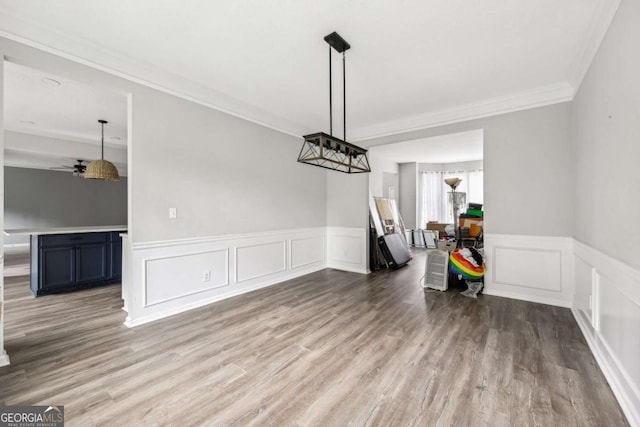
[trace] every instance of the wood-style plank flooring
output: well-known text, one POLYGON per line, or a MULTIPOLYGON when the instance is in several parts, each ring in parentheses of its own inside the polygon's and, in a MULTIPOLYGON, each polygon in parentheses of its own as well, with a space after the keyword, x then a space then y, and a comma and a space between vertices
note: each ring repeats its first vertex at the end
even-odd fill
MULTIPOLYGON (((418 282, 423 270, 424 252, 416 251, 412 265, 395 272, 380 272, 368 275, 326 270, 132 329, 125 328, 119 285, 33 299, 28 292, 28 276, 5 277, 5 338, 12 365, 0 369, 0 405, 64 404, 67 425, 143 426, 148 425, 367 426, 627 426, 622 412, 586 344, 569 310, 560 308, 483 295, 476 301, 455 292, 424 291, 418 282)), ((21 261, 6 259, 9 266, 21 261)))

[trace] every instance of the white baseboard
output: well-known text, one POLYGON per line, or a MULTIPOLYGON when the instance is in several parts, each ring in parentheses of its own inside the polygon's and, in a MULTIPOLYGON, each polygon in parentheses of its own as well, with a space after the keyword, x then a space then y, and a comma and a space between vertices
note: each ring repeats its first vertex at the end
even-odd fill
POLYGON ((487 266, 485 289, 486 294, 570 308, 598 364, 631 425, 640 427, 640 329, 640 271, 572 238, 559 237, 505 235, 485 234, 485 259, 487 266))
POLYGON ((618 368, 618 362, 612 354, 609 347, 599 339, 597 334, 594 334, 590 326, 588 317, 573 307, 572 312, 599 367, 603 373, 631 426, 636 427, 640 426, 640 399, 630 386, 626 374, 618 368))
POLYGON ((356 273, 361 274, 367 274, 371 273, 371 271, 367 269, 358 268, 356 267, 352 267, 348 265, 332 262, 333 263, 328 263, 327 268, 356 273))
POLYGON ((526 293, 520 293, 509 291, 503 291, 485 287, 482 292, 483 294, 525 301, 543 304, 556 306, 568 308, 571 308, 571 302, 557 299, 553 298, 549 298, 541 297, 535 295, 531 295, 526 293))
POLYGON ((575 255, 576 277, 573 314, 600 368, 604 374, 631 426, 640 427, 640 345, 640 271, 576 240, 575 245, 575 255))
POLYGON ((486 268, 484 293, 492 295, 552 305, 564 307, 571 307, 573 294, 573 239, 568 237, 486 234, 485 239, 485 258, 486 268))
POLYGON ((9 365, 10 363, 10 359, 8 355, 5 350, 1 350, 3 351, 0 351, 0 367, 9 365))
POLYGON ((276 278, 278 279, 271 280, 257 284, 249 288, 245 288, 214 296, 187 304, 169 309, 163 312, 155 313, 151 315, 141 317, 134 320, 127 316, 124 324, 128 327, 133 327, 148 323, 191 310, 198 308, 226 299, 280 283, 303 275, 308 274, 324 269, 324 265, 306 270, 297 271, 293 274, 276 278))
POLYGON ((128 314, 125 325, 131 327, 146 323, 268 286, 328 267, 346 271, 367 274, 367 230, 363 228, 335 227, 302 229, 248 234, 210 237, 134 244, 123 249, 123 291, 124 307, 128 314))
POLYGON ((128 259, 123 259, 123 293, 124 305, 128 314, 124 325, 131 327, 143 324, 284 281, 326 268, 326 228, 319 228, 289 230, 250 234, 135 244, 122 250, 128 259))

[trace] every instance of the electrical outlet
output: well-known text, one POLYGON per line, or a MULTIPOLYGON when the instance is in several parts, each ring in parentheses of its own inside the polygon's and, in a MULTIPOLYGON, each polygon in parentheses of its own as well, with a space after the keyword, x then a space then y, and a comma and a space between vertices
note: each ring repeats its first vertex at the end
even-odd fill
POLYGON ((176 219, 177 217, 177 208, 169 208, 169 219, 176 219))
POLYGON ((209 270, 207 270, 203 272, 202 279, 203 282, 209 282, 211 277, 211 271, 209 270))

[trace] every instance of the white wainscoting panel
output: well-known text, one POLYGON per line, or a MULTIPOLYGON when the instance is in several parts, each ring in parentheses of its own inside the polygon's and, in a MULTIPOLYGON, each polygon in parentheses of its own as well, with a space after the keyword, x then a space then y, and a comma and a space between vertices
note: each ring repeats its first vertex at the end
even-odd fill
POLYGON ((561 250, 520 249, 496 246, 494 250, 494 270, 493 283, 533 289, 540 289, 558 292, 562 292, 561 250), (532 270, 531 266, 536 266, 532 270))
POLYGON ((485 239, 485 261, 486 265, 485 286, 484 292, 488 294, 566 307, 571 307, 573 295, 573 238, 563 237, 486 234, 485 239))
POLYGON ((123 270, 123 296, 128 315, 125 324, 131 327, 169 316, 322 269, 326 267, 325 254, 326 228, 313 228, 260 233, 133 244, 130 251, 125 251, 128 259, 123 261, 129 271, 123 270), (205 272, 210 272, 209 281, 203 280, 205 272))
POLYGON ((573 313, 598 363, 632 426, 640 426, 640 358, 640 271, 580 242, 575 241, 576 293, 574 298, 573 313))
POLYGON ((286 241, 285 239, 273 242, 236 247, 236 283, 242 282, 248 280, 262 277, 277 273, 286 270, 286 241))
POLYGON ((575 257, 574 261, 575 271, 575 285, 573 303, 573 308, 581 310, 588 319, 589 324, 592 324, 592 307, 593 303, 592 296, 593 295, 596 282, 594 275, 596 274, 595 269, 587 263, 581 258, 575 257))
POLYGON ((370 273, 367 260, 368 255, 367 240, 367 229, 345 227, 327 227, 327 257, 328 267, 337 269, 365 274, 370 273))
POLYGON ((311 237, 292 239, 290 248, 291 252, 290 256, 291 264, 291 268, 294 269, 320 262, 324 263, 326 250, 325 246, 324 237, 314 236, 316 237, 311 237))
POLYGON ((176 256, 168 256, 156 258, 148 258, 145 262, 145 282, 157 284, 146 288, 145 307, 147 307, 215 288, 228 285, 228 249, 214 251, 202 252, 176 256), (205 281, 204 274, 209 272, 209 280, 205 281))

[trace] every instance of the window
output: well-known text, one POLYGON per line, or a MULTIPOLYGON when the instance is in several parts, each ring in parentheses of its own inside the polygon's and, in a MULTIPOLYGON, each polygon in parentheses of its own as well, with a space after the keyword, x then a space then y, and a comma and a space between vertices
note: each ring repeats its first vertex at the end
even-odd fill
POLYGON ((419 221, 420 227, 425 227, 428 221, 435 221, 443 223, 453 223, 453 212, 452 208, 449 204, 447 193, 451 191, 449 186, 444 183, 444 179, 451 177, 458 177, 463 180, 455 191, 466 193, 466 202, 477 203, 483 204, 483 170, 477 168, 476 170, 458 171, 425 171, 420 173, 419 186, 419 221))

